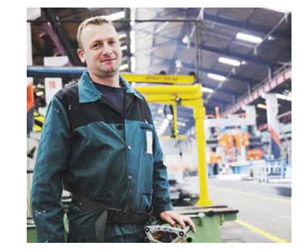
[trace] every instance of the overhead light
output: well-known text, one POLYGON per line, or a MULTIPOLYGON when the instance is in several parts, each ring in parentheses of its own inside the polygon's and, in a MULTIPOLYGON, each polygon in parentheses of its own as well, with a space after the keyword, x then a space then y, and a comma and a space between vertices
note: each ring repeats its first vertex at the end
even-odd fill
POLYGON ((182 63, 181 60, 176 60, 175 62, 176 68, 181 68, 182 67, 182 63))
POLYGON ((214 91, 214 90, 210 88, 202 87, 201 90, 202 92, 209 93, 213 93, 214 91))
POLYGON ((184 122, 177 121, 177 125, 181 127, 185 127, 186 125, 186 123, 184 122))
POLYGON ((119 69, 120 69, 120 71, 124 70, 129 68, 129 65, 128 64, 124 64, 122 65, 121 65, 119 69))
POLYGON ((260 37, 251 35, 239 32, 236 34, 236 38, 242 40, 257 44, 259 44, 264 40, 260 37))
POLYGON ((186 34, 182 40, 183 43, 188 44, 190 43, 190 37, 187 35, 186 34))
POLYGON ((156 111, 160 114, 162 114, 164 112, 162 108, 160 108, 156 111))
POLYGON ((38 96, 39 97, 44 95, 44 92, 40 91, 38 92, 36 92, 36 96, 38 96))
POLYGON ((275 37, 274 37, 270 35, 270 37, 269 35, 267 39, 270 41, 276 40, 275 39, 275 37))
POLYGON ((104 17, 112 21, 115 21, 120 19, 125 18, 125 11, 120 11, 122 12, 117 12, 109 15, 105 15, 104 17))
POLYGON ((121 51, 127 50, 129 48, 125 45, 121 47, 121 51))
POLYGON ((120 40, 127 37, 126 33, 123 33, 118 35, 118 39, 120 40))
POLYGON ((264 104, 260 104, 262 103, 258 104, 257 103, 257 107, 263 109, 267 109, 267 106, 264 104))
POLYGON ((220 75, 209 73, 208 72, 207 76, 212 79, 220 81, 225 81, 226 79, 226 77, 220 75))
POLYGON ((167 116, 166 116, 168 120, 172 120, 173 119, 173 115, 171 114, 167 114, 167 116))
POLYGON ((291 96, 287 96, 282 94, 277 93, 276 96, 278 99, 287 100, 287 101, 291 101, 291 96))
POLYGON ((40 83, 38 83, 37 86, 37 88, 44 89, 45 88, 44 85, 43 85, 40 83))
POLYGON ((134 8, 130 8, 130 26, 134 26, 135 25, 136 13, 136 9, 134 8))
POLYGON ((219 57, 218 60, 218 62, 225 64, 228 64, 233 66, 237 66, 237 67, 241 65, 241 62, 237 60, 232 59, 224 57, 219 57))
POLYGON ((241 63, 242 65, 246 65, 248 63, 246 61, 242 61, 241 63))

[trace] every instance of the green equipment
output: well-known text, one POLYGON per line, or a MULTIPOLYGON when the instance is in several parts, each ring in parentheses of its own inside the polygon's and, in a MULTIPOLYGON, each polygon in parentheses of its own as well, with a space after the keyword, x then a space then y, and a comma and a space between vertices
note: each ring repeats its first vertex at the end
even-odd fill
POLYGON ((202 207, 198 206, 188 206, 186 207, 175 207, 174 210, 183 215, 190 217, 193 221, 196 227, 196 231, 195 233, 191 231, 189 226, 187 226, 183 229, 175 227, 171 227, 167 224, 161 224, 157 220, 151 223, 151 225, 145 227, 145 231, 147 238, 149 242, 158 243, 218 243, 222 241, 221 234, 221 227, 224 222, 229 221, 234 221, 237 217, 238 210, 229 208, 226 206, 206 206, 202 207))

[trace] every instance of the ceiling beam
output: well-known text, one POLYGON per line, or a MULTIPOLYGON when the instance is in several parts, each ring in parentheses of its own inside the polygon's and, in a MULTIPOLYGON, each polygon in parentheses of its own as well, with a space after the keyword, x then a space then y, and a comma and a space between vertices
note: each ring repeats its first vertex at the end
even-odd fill
MULTIPOLYGON (((257 64, 259 64, 265 66, 274 66, 274 65, 278 66, 281 64, 272 61, 257 57, 258 56, 243 55, 239 53, 234 52, 227 49, 223 50, 223 49, 216 48, 208 45, 200 45, 200 49, 214 53, 233 58, 241 60, 243 60, 257 64)), ((195 44, 191 43, 191 48, 195 47, 195 44)))
POLYGON ((271 91, 279 86, 290 82, 291 80, 291 69, 289 66, 288 68, 283 66, 280 70, 273 78, 268 80, 268 81, 263 83, 258 86, 256 86, 255 90, 242 97, 230 107, 227 108, 223 115, 227 115, 233 113, 234 113, 239 110, 243 106, 252 103, 263 96, 264 93, 267 93, 271 91))
MULTIPOLYGON (((246 30, 257 33, 261 33, 265 35, 269 33, 269 31, 273 28, 268 28, 264 26, 250 24, 248 21, 247 23, 234 20, 231 19, 218 16, 211 15, 204 12, 204 21, 208 21, 216 23, 227 26, 229 26, 240 29, 246 30)), ((286 31, 277 30, 271 35, 274 37, 283 38, 281 39, 291 40, 291 33, 286 31)))
MULTIPOLYGON (((227 49, 226 50, 218 48, 213 47, 202 43, 198 47, 199 49, 226 56, 231 57, 235 58, 233 59, 243 60, 268 67, 273 66, 280 66, 280 63, 278 62, 264 59, 257 56, 244 55, 240 53, 233 52, 227 49)), ((179 42, 178 46, 181 46, 185 48, 188 46, 185 44, 180 40, 181 38, 182 37, 178 38, 171 37, 164 35, 159 34, 155 34, 154 37, 160 37, 166 39, 168 39, 168 41, 160 43, 154 47, 147 49, 143 50, 145 54, 146 53, 149 53, 149 49, 152 53, 157 47, 162 47, 169 46, 174 43, 175 44, 179 42)), ((196 44, 193 42, 191 42, 190 45, 191 48, 195 48, 196 44)), ((140 31, 149 34, 151 34, 151 32, 143 30, 138 30, 140 31)))
POLYGON ((55 13, 55 11, 51 8, 43 8, 44 11, 51 23, 51 21, 53 21, 52 24, 63 47, 66 53, 69 58, 71 64, 76 65, 82 65, 79 59, 75 53, 73 51, 73 47, 71 46, 71 42, 69 38, 66 35, 67 33, 63 27, 58 17, 55 13))

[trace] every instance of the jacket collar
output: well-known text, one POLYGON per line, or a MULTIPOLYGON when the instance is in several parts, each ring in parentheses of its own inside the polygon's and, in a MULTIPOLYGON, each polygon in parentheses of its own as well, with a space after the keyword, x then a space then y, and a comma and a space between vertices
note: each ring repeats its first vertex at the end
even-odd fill
MULTIPOLYGON (((85 103, 94 102, 101 99, 102 98, 102 94, 94 85, 94 84, 90 78, 87 69, 82 75, 78 83, 79 95, 79 102, 81 103, 85 103)), ((138 98, 142 99, 142 98, 141 94, 134 89, 133 88, 120 74, 120 85, 122 85, 126 88, 126 93, 134 94, 138 98)))

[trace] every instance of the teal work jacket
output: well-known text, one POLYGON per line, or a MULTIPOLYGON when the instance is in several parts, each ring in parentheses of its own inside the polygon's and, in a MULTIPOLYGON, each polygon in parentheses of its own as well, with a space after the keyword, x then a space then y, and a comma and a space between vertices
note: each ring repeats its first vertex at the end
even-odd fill
MULTIPOLYGON (((110 207, 122 209, 129 208, 133 211, 146 212, 153 208, 156 215, 164 211, 173 209, 170 199, 166 168, 163 163, 163 155, 159 143, 148 104, 142 95, 131 87, 129 83, 120 76, 120 84, 124 86, 126 90, 124 101, 125 111, 123 116, 115 110, 109 102, 94 85, 87 71, 81 77, 78 83, 64 88, 55 95, 48 107, 39 145, 32 183, 31 202, 33 217, 36 225, 38 242, 61 242, 65 241, 63 217, 64 212, 61 204, 61 196, 63 188, 74 195, 84 197, 110 207)), ((68 212, 69 230, 68 241, 93 241, 95 215, 89 213, 72 203, 68 212)), ((107 225, 106 237, 124 234, 134 234, 143 230, 141 225, 123 224, 125 225, 107 225)))

